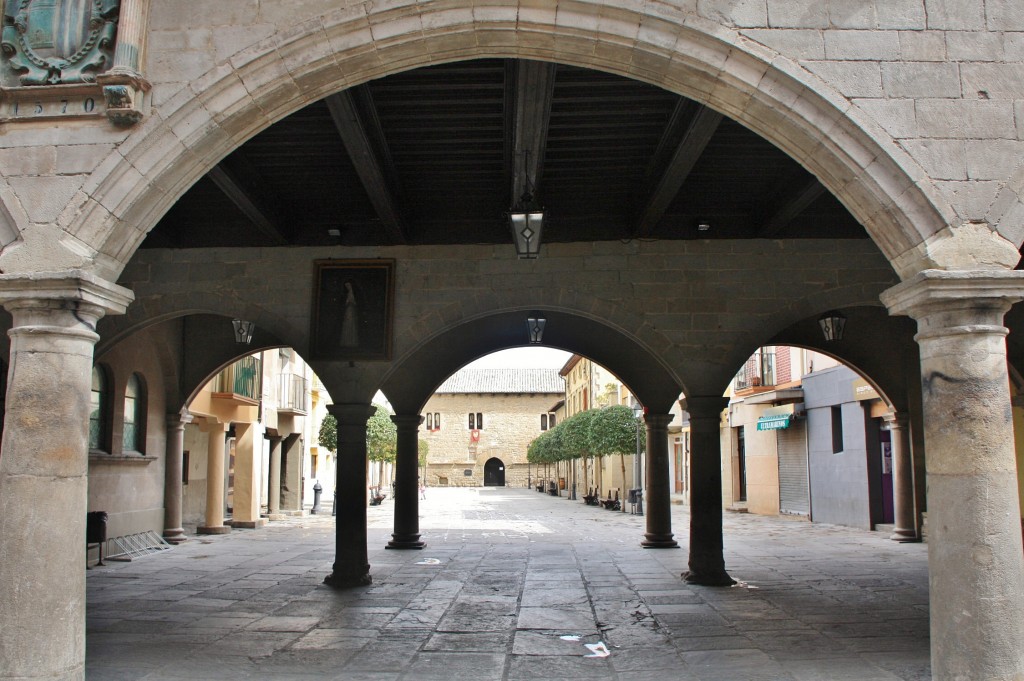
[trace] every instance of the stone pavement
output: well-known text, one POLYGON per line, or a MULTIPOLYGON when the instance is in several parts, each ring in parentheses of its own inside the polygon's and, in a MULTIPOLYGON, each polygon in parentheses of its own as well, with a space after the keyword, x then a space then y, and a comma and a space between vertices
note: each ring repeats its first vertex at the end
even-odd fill
MULTIPOLYGON (((739 585, 731 588, 691 587, 680 581, 686 550, 642 550, 643 519, 520 489, 429 489, 421 507, 421 528, 428 545, 424 551, 387 551, 393 501, 368 509, 373 586, 337 592, 320 584, 333 559, 333 519, 329 516, 298 518, 224 536, 196 538, 167 552, 130 563, 115 563, 88 572, 87 678, 93 681, 140 679, 225 679, 387 681, 534 679, 750 681, 885 681, 929 679, 926 549, 923 545, 893 543, 880 533, 806 523, 800 520, 726 514, 726 562, 739 585)), ((673 524, 684 547, 688 520, 684 507, 673 506, 673 524)))

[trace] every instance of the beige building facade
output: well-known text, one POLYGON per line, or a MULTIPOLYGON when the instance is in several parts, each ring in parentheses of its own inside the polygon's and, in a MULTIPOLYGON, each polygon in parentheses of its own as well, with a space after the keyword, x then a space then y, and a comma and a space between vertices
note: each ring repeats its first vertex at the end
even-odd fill
POLYGON ((563 385, 557 371, 544 369, 464 369, 443 383, 431 397, 424 408, 421 438, 429 447, 426 464, 426 486, 496 486, 527 487, 537 473, 528 466, 526 455, 529 443, 548 427, 554 415, 549 411, 562 393, 563 385))

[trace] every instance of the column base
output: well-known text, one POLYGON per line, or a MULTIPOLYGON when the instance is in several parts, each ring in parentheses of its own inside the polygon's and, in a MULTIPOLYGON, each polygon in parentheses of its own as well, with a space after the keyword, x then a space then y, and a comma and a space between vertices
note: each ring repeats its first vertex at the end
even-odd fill
POLYGON ((889 539, 896 542, 905 543, 909 543, 920 542, 921 540, 913 529, 901 528, 896 527, 890 536, 889 539))
POLYGON ((662 549, 665 548, 679 548, 678 544, 673 538, 673 534, 663 535, 656 535, 647 533, 644 540, 641 543, 641 547, 646 548, 662 549))
POLYGON ((215 526, 197 527, 196 533, 203 535, 221 535, 230 533, 232 528, 230 526, 222 525, 220 526, 215 526))
POLYGON ((245 529, 254 529, 263 527, 267 525, 268 521, 265 517, 260 519, 251 521, 232 520, 230 524, 232 528, 245 529))
POLYGON ((336 568, 332 573, 324 578, 323 583, 328 586, 334 588, 349 588, 372 585, 372 577, 368 571, 370 566, 366 566, 365 571, 345 572, 341 571, 336 568))
POLYGON ((723 571, 715 574, 699 574, 689 570, 681 574, 682 579, 687 583, 697 585, 719 587, 736 585, 736 581, 723 571))
POLYGON ((421 541, 419 534, 415 534, 401 537, 393 534, 393 539, 389 541, 385 547, 386 549, 407 550, 421 550, 426 546, 425 542, 421 541))
POLYGON ((170 544, 175 545, 186 542, 188 538, 185 534, 183 528, 174 528, 170 529, 164 529, 163 536, 164 540, 170 544))

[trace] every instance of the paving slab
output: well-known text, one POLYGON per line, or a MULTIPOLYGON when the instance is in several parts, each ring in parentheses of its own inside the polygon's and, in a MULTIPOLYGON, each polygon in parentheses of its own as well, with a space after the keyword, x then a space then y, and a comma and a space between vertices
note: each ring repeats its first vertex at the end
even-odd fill
MULTIPOLYGON (((434 488, 420 506, 420 529, 427 548, 410 552, 384 550, 391 536, 393 504, 368 508, 369 555, 374 583, 366 588, 336 591, 320 584, 333 563, 334 524, 330 515, 287 518, 257 530, 195 539, 145 559, 90 570, 87 574, 87 680, 92 681, 260 679, 279 681, 409 681, 578 679, 618 681, 924 681, 930 678, 926 546, 890 542, 886 534, 748 514, 725 514, 726 566, 740 584, 724 589, 683 584, 687 551, 642 549, 645 517, 612 513, 520 488, 434 488), (596 643, 604 644, 608 657, 587 657, 596 643)), ((685 507, 672 506, 677 541, 685 548, 689 521, 685 507)))

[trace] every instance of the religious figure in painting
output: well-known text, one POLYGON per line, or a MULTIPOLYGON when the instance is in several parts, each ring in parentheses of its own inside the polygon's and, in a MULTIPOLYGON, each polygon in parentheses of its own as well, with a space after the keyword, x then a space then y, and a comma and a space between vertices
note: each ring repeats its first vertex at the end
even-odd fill
POLYGON ((350 348, 359 346, 358 311, 358 305, 353 285, 351 281, 346 281, 344 285, 345 291, 345 297, 342 316, 340 344, 343 347, 350 348))

